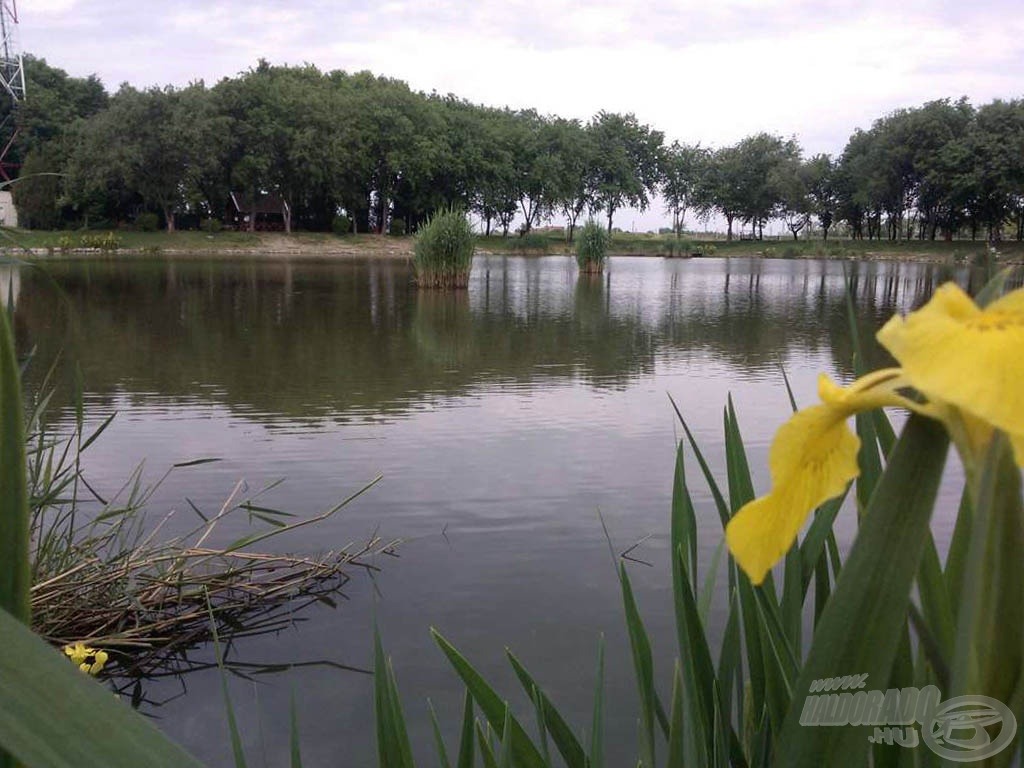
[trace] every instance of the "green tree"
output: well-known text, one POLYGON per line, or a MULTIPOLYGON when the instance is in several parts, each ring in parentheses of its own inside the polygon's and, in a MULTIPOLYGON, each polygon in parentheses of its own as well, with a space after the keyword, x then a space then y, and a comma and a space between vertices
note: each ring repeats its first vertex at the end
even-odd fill
POLYGON ((607 217, 607 230, 611 233, 614 213, 623 206, 631 206, 642 211, 646 209, 659 181, 659 168, 664 134, 638 122, 633 114, 619 114, 600 111, 587 126, 593 137, 595 160, 592 186, 596 210, 604 210, 607 217))
POLYGON ((592 184, 596 159, 596 152, 592 142, 592 136, 579 121, 555 118, 546 125, 546 140, 552 165, 550 177, 550 191, 552 207, 558 210, 566 219, 566 241, 572 243, 579 218, 586 211, 594 208, 596 201, 592 184))
POLYGON ((666 205, 665 211, 672 216, 672 228, 677 238, 682 236, 686 211, 698 205, 699 188, 706 173, 709 160, 709 152, 701 147, 674 142, 662 153, 660 174, 661 178, 660 191, 666 205))

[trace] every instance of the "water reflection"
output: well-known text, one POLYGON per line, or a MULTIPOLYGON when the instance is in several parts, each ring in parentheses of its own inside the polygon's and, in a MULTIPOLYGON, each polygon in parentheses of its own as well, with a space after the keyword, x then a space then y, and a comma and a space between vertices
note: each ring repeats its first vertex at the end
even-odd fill
MULTIPOLYGON (((577 277, 570 259, 478 258, 469 292, 450 294, 414 290, 407 265, 400 262, 348 262, 336 264, 77 261, 47 267, 63 293, 56 292, 49 276, 34 270, 24 271, 16 296, 18 337, 22 348, 35 347, 45 361, 63 350, 80 361, 91 392, 102 395, 119 390, 160 393, 168 397, 208 398, 251 415, 328 416, 339 421, 367 414, 397 416, 422 399, 463 395, 497 381, 529 387, 564 378, 619 388, 653 372, 658 360, 674 366, 700 353, 712 354, 744 378, 776 366, 794 351, 830 349, 838 369, 848 372, 851 353, 841 264, 752 260, 615 260, 607 275, 577 277)), ((869 263, 849 266, 862 332, 868 335, 887 316, 921 303, 944 276, 938 268, 913 264, 869 263)))

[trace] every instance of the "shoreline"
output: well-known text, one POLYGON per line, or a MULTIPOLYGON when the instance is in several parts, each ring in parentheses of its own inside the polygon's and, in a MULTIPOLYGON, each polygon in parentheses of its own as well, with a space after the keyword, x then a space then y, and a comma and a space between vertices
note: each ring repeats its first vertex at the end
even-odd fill
MULTIPOLYGON (((5 257, 35 262, 98 259, 185 259, 271 261, 350 261, 372 259, 392 261, 410 260, 413 256, 414 238, 377 235, 352 235, 340 237, 322 233, 222 233, 214 236, 195 232, 119 233, 119 248, 78 247, 59 244, 58 238, 67 240, 68 234, 20 230, 8 233, 8 244, 0 248, 5 257)), ((617 233, 608 256, 676 259, 705 258, 746 258, 800 260, 892 261, 967 265, 987 255, 989 245, 984 241, 854 241, 850 240, 754 241, 684 241, 690 246, 711 245, 715 252, 702 256, 673 256, 665 252, 665 238, 651 235, 632 235, 617 233)), ((569 257, 573 255, 560 239, 550 239, 540 247, 529 248, 517 238, 491 237, 480 237, 477 254, 537 257, 569 257)), ((1024 265, 1024 242, 1005 241, 999 245, 1000 262, 1007 265, 1024 265)))

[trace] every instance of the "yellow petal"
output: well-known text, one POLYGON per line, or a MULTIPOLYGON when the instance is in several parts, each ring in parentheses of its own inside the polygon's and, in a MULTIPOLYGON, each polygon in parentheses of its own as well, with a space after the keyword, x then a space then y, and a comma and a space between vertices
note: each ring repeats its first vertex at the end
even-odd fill
POLYGON ((760 584, 771 568, 791 546, 811 511, 825 501, 842 493, 848 482, 859 474, 857 458, 860 442, 844 422, 851 412, 849 408, 827 402, 798 412, 778 432, 773 442, 769 457, 772 479, 772 490, 768 495, 745 505, 730 521, 726 530, 727 544, 737 562, 755 584, 760 584))
MULTIPOLYGON (((981 310, 956 284, 948 283, 939 288, 928 304, 904 318, 894 317, 878 332, 878 339, 901 364, 907 379, 930 400, 948 403, 1012 435, 1024 435, 1024 289, 1016 290, 981 310)), ((1023 466, 1021 451, 1016 451, 1017 462, 1023 466)))

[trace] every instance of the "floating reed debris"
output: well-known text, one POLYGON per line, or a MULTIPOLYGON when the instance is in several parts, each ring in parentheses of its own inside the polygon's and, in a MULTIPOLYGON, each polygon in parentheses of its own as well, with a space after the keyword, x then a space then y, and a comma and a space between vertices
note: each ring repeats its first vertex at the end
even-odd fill
POLYGON ((332 597, 348 580, 351 569, 376 569, 372 557, 393 554, 399 541, 374 537, 364 542, 349 542, 335 550, 314 556, 284 555, 267 548, 268 542, 298 529, 323 523, 373 485, 380 477, 322 514, 301 518, 258 502, 277 482, 246 498, 240 481, 217 513, 209 516, 188 501, 199 522, 183 535, 162 536, 181 516, 173 511, 151 526, 144 511, 154 492, 172 471, 210 461, 202 460, 176 465, 152 486, 142 487, 140 466, 112 499, 105 499, 84 479, 80 457, 110 423, 109 418, 91 436, 83 436, 81 415, 70 438, 51 438, 42 421, 39 405, 28 419, 28 475, 31 503, 32 578, 32 628, 58 647, 78 642, 107 651, 111 667, 142 675, 172 652, 181 651, 212 638, 211 612, 219 635, 235 637, 277 631, 295 622, 295 612, 317 601, 333 605, 332 597), (215 546, 223 521, 245 515, 254 532, 223 546, 215 546))

